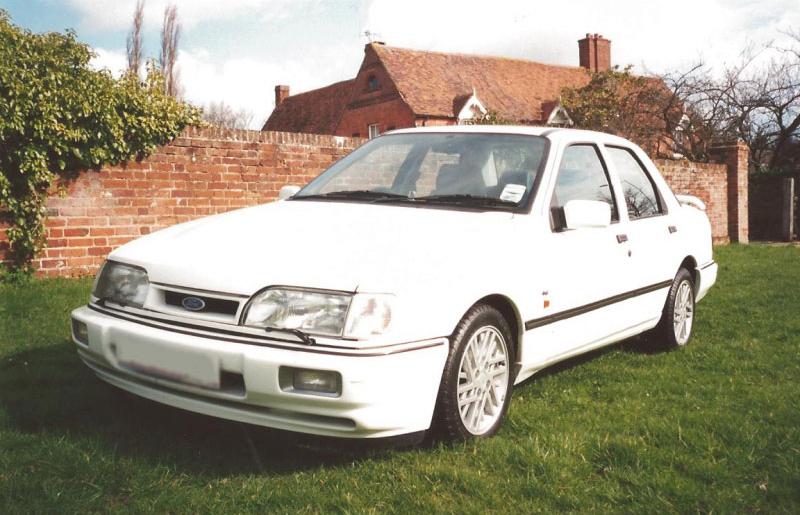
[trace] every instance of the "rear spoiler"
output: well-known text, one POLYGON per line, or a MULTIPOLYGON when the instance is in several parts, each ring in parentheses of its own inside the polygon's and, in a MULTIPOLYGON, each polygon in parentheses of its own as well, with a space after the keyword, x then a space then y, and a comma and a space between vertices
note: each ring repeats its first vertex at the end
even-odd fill
POLYGON ((681 205, 690 206, 698 209, 702 211, 706 211, 706 204, 702 200, 697 197, 691 195, 687 195, 675 194, 676 198, 681 205))

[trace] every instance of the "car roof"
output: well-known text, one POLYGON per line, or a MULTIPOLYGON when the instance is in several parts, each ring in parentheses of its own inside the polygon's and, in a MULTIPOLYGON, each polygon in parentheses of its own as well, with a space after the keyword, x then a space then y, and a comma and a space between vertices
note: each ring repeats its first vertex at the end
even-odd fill
POLYGON ((629 141, 623 138, 602 132, 568 128, 512 125, 447 125, 440 126, 409 128, 395 130, 383 133, 387 135, 397 134, 453 133, 515 134, 545 137, 549 139, 568 142, 575 141, 595 141, 603 143, 635 146, 629 141))

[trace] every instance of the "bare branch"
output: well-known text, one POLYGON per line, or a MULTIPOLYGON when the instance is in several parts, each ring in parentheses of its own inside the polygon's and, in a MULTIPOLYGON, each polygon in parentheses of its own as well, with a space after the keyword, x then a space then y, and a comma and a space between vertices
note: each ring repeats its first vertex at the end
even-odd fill
POLYGON ((142 62, 142 39, 141 35, 143 24, 143 18, 144 0, 138 0, 135 8, 132 26, 126 41, 127 59, 128 72, 138 77, 142 62))
POLYGON ((168 5, 165 9, 163 19, 163 23, 161 33, 161 51, 159 59, 159 64, 164 75, 165 81, 165 90, 167 94, 176 97, 180 97, 179 75, 176 67, 178 47, 181 30, 181 26, 178 20, 177 6, 173 5, 168 5))
POLYGON ((251 127, 254 115, 251 111, 244 109, 235 110, 234 108, 224 102, 212 102, 203 109, 203 119, 209 123, 220 127, 234 129, 247 129, 251 127))

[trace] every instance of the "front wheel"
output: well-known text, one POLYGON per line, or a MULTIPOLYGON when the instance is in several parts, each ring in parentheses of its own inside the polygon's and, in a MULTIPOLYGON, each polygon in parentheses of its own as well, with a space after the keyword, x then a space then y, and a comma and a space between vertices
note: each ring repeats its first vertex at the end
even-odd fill
POLYGON ((681 268, 675 278, 670 288, 661 319, 654 332, 660 343, 667 348, 676 348, 685 346, 691 340, 695 308, 695 291, 692 277, 688 270, 681 268))
POLYGON ((466 440, 478 437, 488 437, 497 432, 507 411, 512 389, 513 342, 509 325, 501 313, 492 306, 480 304, 474 307, 464 316, 451 337, 451 350, 445 365, 437 405, 437 420, 439 428, 446 438, 466 440))

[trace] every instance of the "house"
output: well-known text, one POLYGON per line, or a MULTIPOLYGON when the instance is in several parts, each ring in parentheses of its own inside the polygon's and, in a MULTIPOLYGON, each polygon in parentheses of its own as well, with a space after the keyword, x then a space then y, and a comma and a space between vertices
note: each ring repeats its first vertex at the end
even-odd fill
POLYGON ((502 118, 525 124, 572 125, 569 115, 559 103, 560 90, 565 87, 580 87, 589 82, 590 72, 607 70, 610 66, 610 41, 599 34, 588 34, 578 42, 579 67, 554 65, 509 58, 423 51, 393 47, 377 42, 366 44, 363 62, 355 78, 291 96, 289 86, 279 85, 275 87, 275 108, 262 130, 371 137, 395 128, 466 123, 491 111, 502 118))

